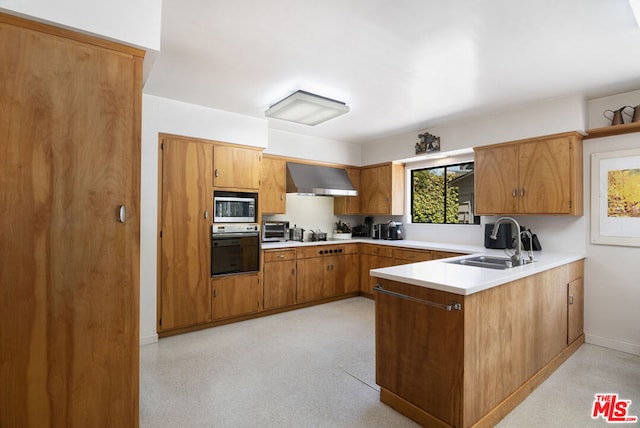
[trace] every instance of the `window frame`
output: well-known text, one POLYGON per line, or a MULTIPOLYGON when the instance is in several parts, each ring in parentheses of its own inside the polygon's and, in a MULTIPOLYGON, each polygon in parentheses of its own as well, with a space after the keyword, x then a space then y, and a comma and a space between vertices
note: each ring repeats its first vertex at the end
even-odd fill
MULTIPOLYGON (((444 174, 446 175, 446 168, 456 167, 467 164, 473 164, 475 174, 475 164, 474 157, 462 156, 460 157, 449 157, 445 159, 441 159, 437 162, 421 162, 406 166, 407 194, 410 196, 407 199, 407 211, 406 219, 407 223, 414 225, 434 225, 443 226, 458 225, 477 226, 481 224, 481 216, 475 215, 473 212, 475 208, 475 190, 472 194, 473 198, 472 203, 472 214, 470 222, 466 223, 452 223, 446 222, 446 215, 444 218, 445 222, 441 223, 414 222, 414 214, 413 210, 414 200, 414 190, 413 181, 414 173, 419 170, 445 168, 444 174)), ((445 179, 444 198, 444 212, 446 213, 446 206, 447 200, 446 196, 447 190, 447 182, 445 179)), ((475 187, 475 176, 474 178, 474 189, 475 187)))

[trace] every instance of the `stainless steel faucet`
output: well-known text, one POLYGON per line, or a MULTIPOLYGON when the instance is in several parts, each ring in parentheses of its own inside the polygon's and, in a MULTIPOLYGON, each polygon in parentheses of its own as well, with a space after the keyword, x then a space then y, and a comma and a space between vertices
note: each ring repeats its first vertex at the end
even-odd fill
MULTIPOLYGON (((500 224, 507 222, 511 222, 515 226, 516 240, 516 254, 511 255, 512 265, 515 266, 519 266, 524 264, 533 262, 533 258, 532 245, 530 245, 529 254, 528 252, 529 261, 527 262, 522 255, 522 243, 520 237, 520 225, 514 218, 510 217, 500 217, 496 222, 491 233, 490 238, 496 241, 498 232, 500 224)), ((529 242, 532 242, 531 235, 529 242)))

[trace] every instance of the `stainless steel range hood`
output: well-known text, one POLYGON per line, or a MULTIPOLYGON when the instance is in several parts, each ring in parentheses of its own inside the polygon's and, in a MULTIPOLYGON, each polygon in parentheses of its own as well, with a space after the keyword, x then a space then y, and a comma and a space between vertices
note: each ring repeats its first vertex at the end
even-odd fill
POLYGON ((292 193, 304 195, 337 196, 357 196, 357 192, 350 180, 345 170, 337 168, 315 165, 290 162, 287 162, 287 193, 292 193))

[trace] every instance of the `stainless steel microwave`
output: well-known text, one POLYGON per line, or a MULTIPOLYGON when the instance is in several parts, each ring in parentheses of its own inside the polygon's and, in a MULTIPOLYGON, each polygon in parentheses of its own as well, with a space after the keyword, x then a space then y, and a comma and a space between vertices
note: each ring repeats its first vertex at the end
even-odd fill
POLYGON ((214 223, 256 223, 258 194, 249 192, 214 191, 214 205, 213 209, 214 217, 214 223))

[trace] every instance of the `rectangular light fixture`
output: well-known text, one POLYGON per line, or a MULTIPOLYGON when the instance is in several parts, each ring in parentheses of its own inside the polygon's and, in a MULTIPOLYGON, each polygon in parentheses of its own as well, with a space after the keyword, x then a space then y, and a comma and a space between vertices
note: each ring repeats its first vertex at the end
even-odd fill
POLYGON ((630 5, 634 14, 637 25, 640 26, 640 0, 629 0, 630 5))
POLYGON ((299 90, 269 107, 265 112, 266 117, 279 119, 312 126, 319 124, 349 112, 350 108, 345 103, 310 93, 302 90, 299 90))

